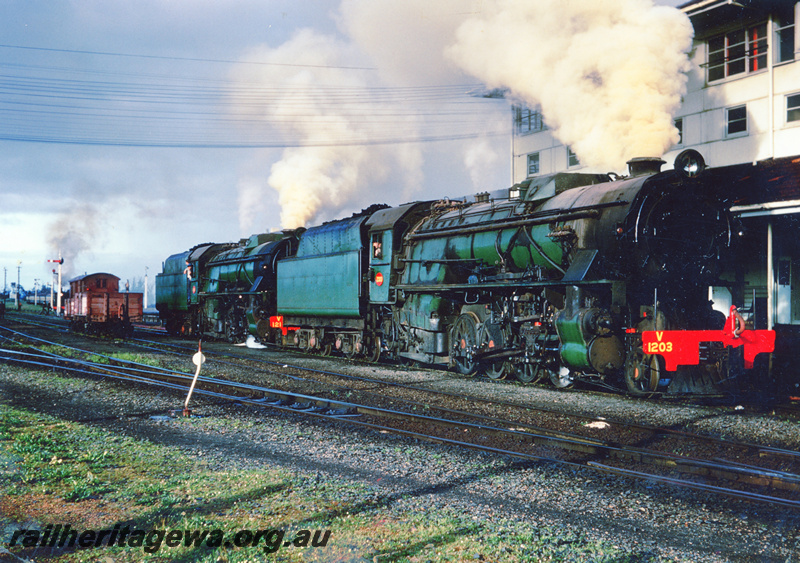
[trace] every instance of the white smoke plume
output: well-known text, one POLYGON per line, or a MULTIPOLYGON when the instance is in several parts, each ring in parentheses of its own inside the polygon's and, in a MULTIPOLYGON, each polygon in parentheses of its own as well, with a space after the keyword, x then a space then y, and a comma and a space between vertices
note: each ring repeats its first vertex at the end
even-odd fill
POLYGON ((99 215, 95 206, 87 203, 82 203, 61 214, 48 228, 47 237, 47 243, 53 259, 60 255, 64 261, 62 268, 62 276, 65 282, 75 276, 77 271, 76 264, 78 257, 83 253, 92 249, 100 227, 98 219, 99 215))
MULTIPOLYGON (((369 96, 370 77, 374 72, 354 68, 359 58, 352 46, 309 30, 301 30, 282 46, 272 49, 265 47, 249 54, 246 58, 275 64, 241 70, 236 81, 262 93, 257 100, 232 100, 238 111, 262 120, 288 139, 287 145, 301 145, 285 149, 280 160, 273 165, 267 183, 277 191, 281 209, 281 223, 284 228, 293 228, 305 225, 314 220, 329 219, 345 208, 381 201, 378 194, 370 193, 369 187, 385 181, 393 167, 400 162, 413 166, 410 174, 399 178, 400 186, 418 181, 419 149, 382 145, 379 140, 386 137, 386 125, 368 117, 381 113, 381 104, 369 96)), ((251 180, 239 184, 240 220, 245 226, 253 222, 252 204, 259 199, 259 187, 251 180)), ((414 128, 413 118, 406 123, 395 121, 392 126, 414 128)))
POLYGON ((688 17, 673 7, 655 6, 651 0, 485 0, 481 13, 468 18, 458 29, 455 43, 446 51, 452 59, 491 88, 504 88, 531 108, 540 108, 547 124, 556 137, 575 151, 582 163, 595 168, 621 170, 628 159, 638 156, 662 156, 678 139, 672 116, 684 91, 693 31, 688 17))
MULTIPOLYGON (((434 103, 427 110, 405 113, 381 98, 387 91, 470 82, 476 77, 489 88, 506 88, 509 98, 541 110, 553 134, 577 153, 583 164, 602 170, 623 170, 625 161, 634 156, 660 156, 678 140, 671 118, 683 92, 693 29, 687 17, 675 8, 654 6, 652 0, 409 0, 399 3, 388 0, 342 0, 337 19, 345 40, 303 29, 281 46, 256 48, 242 58, 268 64, 240 66, 236 71, 237 91, 246 88, 253 93, 230 101, 250 126, 257 120, 288 147, 271 167, 266 183, 276 192, 284 229, 332 218, 385 199, 375 190, 391 177, 390 189, 410 197, 420 181, 423 150, 416 144, 382 144, 386 139, 413 138, 431 122, 453 126, 434 103)), ((275 195, 266 196, 259 174, 249 174, 238 186, 242 230, 252 229, 275 201, 275 195)), ((487 189, 486 172, 498 158, 479 140, 463 145, 463 162, 478 190, 487 189)), ((497 107, 496 124, 510 119, 507 107, 497 107)), ((475 101, 475 115, 490 112, 490 106, 475 101)))
MULTIPOLYGON (((446 47, 453 42, 455 31, 467 18, 478 11, 483 0, 409 0, 399 3, 393 0, 342 0, 336 20, 346 39, 339 40, 304 29, 278 48, 262 48, 243 55, 243 60, 268 62, 277 65, 237 70, 236 84, 270 88, 270 99, 258 108, 241 100, 231 101, 250 123, 257 116, 267 126, 277 125, 287 144, 310 145, 286 149, 271 169, 267 182, 277 193, 283 227, 288 228, 335 217, 341 210, 355 210, 373 203, 389 203, 376 190, 391 189, 395 203, 414 199, 422 183, 423 154, 431 155, 429 148, 414 143, 380 144, 388 138, 417 139, 421 129, 446 137, 457 127, 456 136, 470 127, 463 115, 448 121, 454 107, 428 99, 424 108, 390 95, 406 88, 422 88, 475 82, 444 54, 446 47), (342 139, 358 139, 362 145, 342 146, 342 139), (341 102, 350 95, 359 97, 349 105, 341 102), (340 67, 369 67, 361 71, 340 67), (314 99, 307 98, 310 91, 319 93, 314 99), (306 68, 286 65, 310 65, 306 68)), ((250 173, 238 185, 240 223, 244 232, 255 226, 275 199, 266 195, 256 173, 250 173)), ((505 130, 509 110, 475 99, 475 121, 481 121, 478 131, 505 130)), ((493 156, 473 153, 465 157, 477 189, 484 190, 486 174, 477 168, 481 162, 487 165, 493 156)), ((453 188, 448 185, 439 187, 439 194, 453 188)))
POLYGON ((355 146, 289 148, 285 151, 281 160, 273 165, 268 183, 280 193, 279 200, 282 208, 281 215, 281 224, 287 228, 303 226, 322 209, 339 210, 359 188, 369 182, 361 177, 372 177, 377 181, 385 179, 386 170, 381 166, 380 158, 372 160, 371 155, 382 150, 355 146))
POLYGON ((486 138, 480 138, 468 143, 464 155, 464 163, 474 186, 479 187, 479 189, 486 190, 488 185, 487 170, 491 170, 497 164, 501 157, 495 150, 486 138))
POLYGON ((342 0, 339 20, 340 26, 370 58, 375 64, 383 80, 392 85, 435 85, 462 82, 465 78, 462 70, 444 56, 445 49, 452 43, 457 29, 468 17, 478 14, 484 0, 402 0, 342 0))

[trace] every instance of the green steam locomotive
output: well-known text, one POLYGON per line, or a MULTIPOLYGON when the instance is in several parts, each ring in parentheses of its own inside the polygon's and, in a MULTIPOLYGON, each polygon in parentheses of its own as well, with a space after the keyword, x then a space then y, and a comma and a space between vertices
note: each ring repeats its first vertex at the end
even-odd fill
POLYGON ((642 334, 648 331, 719 330, 726 316, 712 309, 708 289, 717 279, 719 265, 734 241, 728 203, 705 173, 701 155, 689 150, 678 157, 674 170, 660 172, 661 159, 633 159, 629 177, 565 173, 533 178, 499 192, 479 194, 472 200, 421 201, 394 207, 374 206, 351 217, 306 229, 258 235, 234 244, 204 244, 168 258, 156 280, 157 307, 170 333, 209 335, 238 342, 250 335, 260 341, 321 353, 447 366, 466 374, 480 373, 496 380, 512 376, 526 383, 546 379, 563 388, 580 379, 624 385, 633 394, 717 392, 737 365, 728 347, 708 346, 698 364, 667 373, 661 355, 643 353, 642 334))

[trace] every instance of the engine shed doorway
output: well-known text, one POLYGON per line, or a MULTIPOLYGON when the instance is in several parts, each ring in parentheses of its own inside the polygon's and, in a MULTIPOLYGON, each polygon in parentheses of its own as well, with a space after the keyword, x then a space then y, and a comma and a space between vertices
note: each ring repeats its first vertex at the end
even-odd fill
POLYGON ((756 329, 776 330, 775 350, 770 361, 771 378, 781 392, 786 392, 793 396, 800 394, 800 199, 783 201, 734 206, 730 209, 741 222, 742 231, 734 260, 731 298, 734 304, 742 303, 748 325, 756 329))
POLYGON ((773 329, 778 325, 800 326, 800 200, 731 207, 731 211, 740 219, 743 228, 735 255, 735 264, 733 268, 735 275, 734 287, 741 285, 738 301, 744 304, 744 308, 750 311, 755 328, 773 329))
POLYGON ((735 236, 730 254, 724 262, 720 285, 709 289, 709 296, 715 309, 727 314, 730 305, 736 305, 746 322, 747 328, 759 330, 775 330, 775 351, 761 362, 767 363, 759 377, 763 390, 769 389, 780 395, 800 396, 800 155, 708 169, 705 173, 711 175, 719 197, 728 200, 735 236))

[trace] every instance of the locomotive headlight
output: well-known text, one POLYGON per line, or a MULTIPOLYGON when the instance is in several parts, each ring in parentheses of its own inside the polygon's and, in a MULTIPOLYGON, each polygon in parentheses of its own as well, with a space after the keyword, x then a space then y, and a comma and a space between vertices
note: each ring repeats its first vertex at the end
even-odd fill
POLYGON ((704 159, 698 151, 691 149, 687 149, 678 154, 674 162, 674 169, 683 179, 695 178, 704 171, 706 167, 704 159))

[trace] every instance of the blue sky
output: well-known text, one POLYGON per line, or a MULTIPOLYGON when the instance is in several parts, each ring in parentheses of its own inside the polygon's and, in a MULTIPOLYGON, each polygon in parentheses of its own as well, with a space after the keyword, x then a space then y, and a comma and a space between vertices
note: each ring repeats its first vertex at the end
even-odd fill
POLYGON ((463 72, 442 53, 460 20, 480 11, 481 1, 397 2, 374 0, 142 0, 134 3, 102 0, 4 0, 0 6, 0 260, 11 283, 21 262, 22 286, 49 278, 49 260, 62 250, 68 276, 105 270, 130 280, 149 271, 151 282, 165 257, 206 241, 224 242, 283 227, 291 220, 316 222, 350 214, 374 202, 396 204, 415 199, 461 196, 508 186, 510 117, 507 102, 477 98, 480 80, 463 72), (285 213, 300 200, 316 202, 291 219, 285 213))

